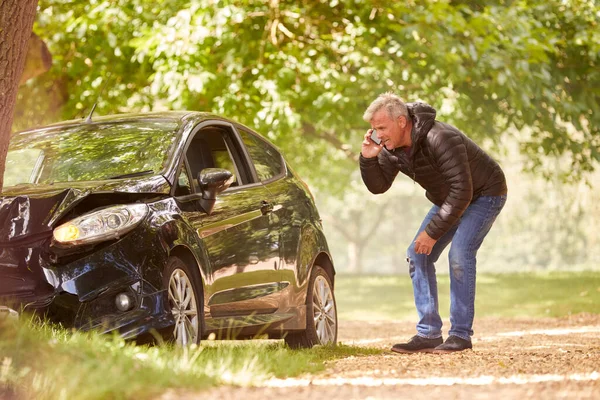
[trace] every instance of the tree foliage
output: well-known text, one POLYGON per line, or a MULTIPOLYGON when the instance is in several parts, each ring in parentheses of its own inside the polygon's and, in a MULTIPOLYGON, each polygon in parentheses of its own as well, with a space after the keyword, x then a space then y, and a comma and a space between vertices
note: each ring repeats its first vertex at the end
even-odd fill
POLYGON ((599 99, 600 9, 593 0, 471 1, 392 2, 377 0, 266 1, 244 0, 115 0, 41 0, 35 30, 47 42, 56 62, 51 72, 31 82, 20 94, 18 127, 60 119, 80 117, 97 101, 99 113, 166 108, 213 111, 236 119, 260 131, 281 147, 302 175, 309 177, 311 183, 333 192, 343 190, 356 163, 362 135, 369 126, 361 118, 366 107, 378 94, 392 89, 407 101, 424 100, 438 109, 438 119, 454 124, 477 141, 499 142, 505 132, 527 128, 527 137, 519 137, 531 168, 543 173, 546 156, 564 156, 568 161, 565 178, 577 180, 600 159, 600 114, 599 99))

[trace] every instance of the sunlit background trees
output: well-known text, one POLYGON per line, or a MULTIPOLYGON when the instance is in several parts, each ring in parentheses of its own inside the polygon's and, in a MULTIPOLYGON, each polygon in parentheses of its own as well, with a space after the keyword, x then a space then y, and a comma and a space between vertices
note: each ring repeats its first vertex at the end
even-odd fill
POLYGON ((315 191, 339 272, 405 272, 405 250, 429 205, 419 187, 401 176, 391 192, 374 198, 361 184, 357 164, 361 138, 368 126, 361 118, 365 108, 378 94, 392 89, 408 101, 425 101, 437 108, 439 119, 456 125, 494 155, 502 164, 509 178, 509 203, 480 252, 481 269, 493 270, 597 268, 600 263, 600 209, 598 163, 600 159, 600 28, 600 9, 593 0, 473 1, 349 1, 155 0, 40 0, 34 30, 47 46, 53 60, 51 69, 21 85, 13 129, 17 130, 56 121, 84 117, 97 102, 96 114, 171 109, 208 110, 233 118, 258 130, 278 145, 315 191))

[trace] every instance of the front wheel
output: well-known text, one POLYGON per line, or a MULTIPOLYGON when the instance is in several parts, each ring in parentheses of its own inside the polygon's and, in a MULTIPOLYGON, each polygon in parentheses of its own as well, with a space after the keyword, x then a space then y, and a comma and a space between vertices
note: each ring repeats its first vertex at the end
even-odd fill
POLYGON ((315 345, 335 345, 337 341, 337 309, 331 279, 322 267, 318 266, 314 266, 309 282, 307 295, 306 308, 306 330, 301 332, 288 334, 284 339, 288 346, 292 348, 309 348, 315 345))
POLYGON ((203 314, 203 306, 202 289, 193 272, 186 263, 176 257, 172 257, 168 260, 163 277, 163 282, 167 290, 168 298, 168 305, 175 321, 172 337, 178 346, 185 346, 193 344, 199 344, 202 330, 203 314))

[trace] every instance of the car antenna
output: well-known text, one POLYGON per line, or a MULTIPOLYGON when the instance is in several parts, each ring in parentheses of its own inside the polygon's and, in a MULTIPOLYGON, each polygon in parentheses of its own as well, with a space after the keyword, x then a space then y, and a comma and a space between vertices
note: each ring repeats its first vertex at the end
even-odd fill
POLYGON ((85 123, 91 123, 92 121, 92 115, 97 105, 97 101, 93 106, 88 116, 85 121, 85 123))
MULTIPOLYGON (((89 123, 93 122, 92 120, 92 116, 95 110, 98 103, 99 102, 95 102, 88 116, 85 121, 85 123, 89 123)), ((109 71, 106 76, 107 78, 99 94, 98 93, 98 98, 100 98, 107 84, 108 84, 110 75, 111 75, 109 71)))

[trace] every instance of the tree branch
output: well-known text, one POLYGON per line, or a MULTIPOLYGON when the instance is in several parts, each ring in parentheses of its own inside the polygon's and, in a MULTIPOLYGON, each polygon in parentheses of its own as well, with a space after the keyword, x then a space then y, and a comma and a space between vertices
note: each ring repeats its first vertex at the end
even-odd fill
POLYGON ((378 212, 374 222, 371 227, 366 234, 361 237, 360 240, 362 242, 366 240, 368 238, 372 236, 372 235, 375 231, 383 217, 384 212, 387 210, 387 206, 390 201, 389 200, 379 207, 378 208, 378 212))
POLYGON ((313 125, 303 121, 302 126, 304 133, 317 138, 324 140, 332 145, 336 148, 342 150, 351 161, 358 162, 359 158, 359 155, 352 151, 349 145, 341 140, 334 133, 328 132, 318 132, 313 125))
POLYGON ((328 224, 330 224, 343 235, 345 239, 351 242, 355 241, 354 240, 354 235, 346 230, 344 225, 337 222, 337 219, 331 217, 327 215, 323 215, 323 219, 325 219, 328 224))

